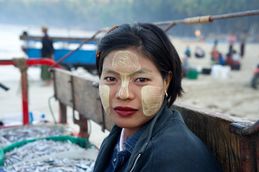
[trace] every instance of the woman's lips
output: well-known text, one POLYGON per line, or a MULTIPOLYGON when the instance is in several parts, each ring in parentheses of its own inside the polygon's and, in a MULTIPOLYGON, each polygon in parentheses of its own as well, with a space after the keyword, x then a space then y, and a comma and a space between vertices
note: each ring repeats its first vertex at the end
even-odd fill
POLYGON ((118 106, 114 108, 114 111, 119 115, 123 117, 127 117, 132 115, 138 110, 133 108, 128 107, 124 107, 118 106))

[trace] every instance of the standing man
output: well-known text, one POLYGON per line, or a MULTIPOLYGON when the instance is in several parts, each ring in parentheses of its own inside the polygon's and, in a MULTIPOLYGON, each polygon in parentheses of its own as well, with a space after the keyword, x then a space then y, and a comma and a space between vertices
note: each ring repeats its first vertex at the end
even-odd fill
MULTIPOLYGON (((42 42, 41 57, 44 58, 52 58, 54 53, 53 41, 52 40, 48 35, 48 28, 46 27, 42 27, 43 36, 41 42, 42 42)), ((41 79, 44 81, 46 81, 46 84, 49 85, 50 83, 51 77, 51 73, 48 71, 49 67, 47 66, 41 66, 41 79)))
POLYGON ((242 31, 244 32, 240 34, 240 54, 241 58, 243 58, 245 54, 245 50, 246 40, 247 35, 246 31, 242 31))

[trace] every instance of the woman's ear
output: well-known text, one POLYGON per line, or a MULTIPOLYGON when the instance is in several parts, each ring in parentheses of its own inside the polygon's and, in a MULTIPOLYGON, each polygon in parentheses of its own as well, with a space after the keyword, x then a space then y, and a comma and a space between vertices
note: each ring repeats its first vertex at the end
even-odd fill
POLYGON ((172 79, 173 75, 171 71, 169 71, 164 81, 165 83, 166 89, 164 90, 167 90, 169 86, 172 79))

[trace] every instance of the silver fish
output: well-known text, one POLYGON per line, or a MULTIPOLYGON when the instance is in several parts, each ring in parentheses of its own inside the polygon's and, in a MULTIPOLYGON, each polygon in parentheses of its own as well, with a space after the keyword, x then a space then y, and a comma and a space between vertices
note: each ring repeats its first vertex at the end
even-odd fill
MULTIPOLYGON (((70 142, 59 142, 48 140, 39 140, 25 145, 19 148, 17 148, 5 154, 4 170, 7 172, 17 172, 15 171, 24 172, 30 172, 32 171, 43 172, 47 171, 52 172, 92 172, 95 160, 96 159, 91 159, 87 157, 86 150, 82 148, 77 145, 70 142)), ((97 149, 95 148, 89 148, 92 149, 97 149)))
POLYGON ((41 138, 51 136, 66 135, 70 135, 72 134, 72 130, 66 125, 56 125, 47 124, 43 125, 35 125, 27 126, 13 127, 0 129, 0 148, 8 145, 12 143, 24 140, 39 138, 41 138))

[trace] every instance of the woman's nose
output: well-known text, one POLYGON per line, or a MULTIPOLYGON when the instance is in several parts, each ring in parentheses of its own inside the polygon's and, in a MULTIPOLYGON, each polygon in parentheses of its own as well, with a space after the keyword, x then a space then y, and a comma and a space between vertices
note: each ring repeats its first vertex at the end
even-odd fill
POLYGON ((118 97, 122 99, 127 99, 129 96, 128 87, 120 87, 120 88, 117 94, 118 94, 118 97))
POLYGON ((120 87, 117 92, 116 97, 123 100, 128 99, 132 97, 132 94, 129 89, 129 82, 125 81, 127 82, 122 82, 120 87))

